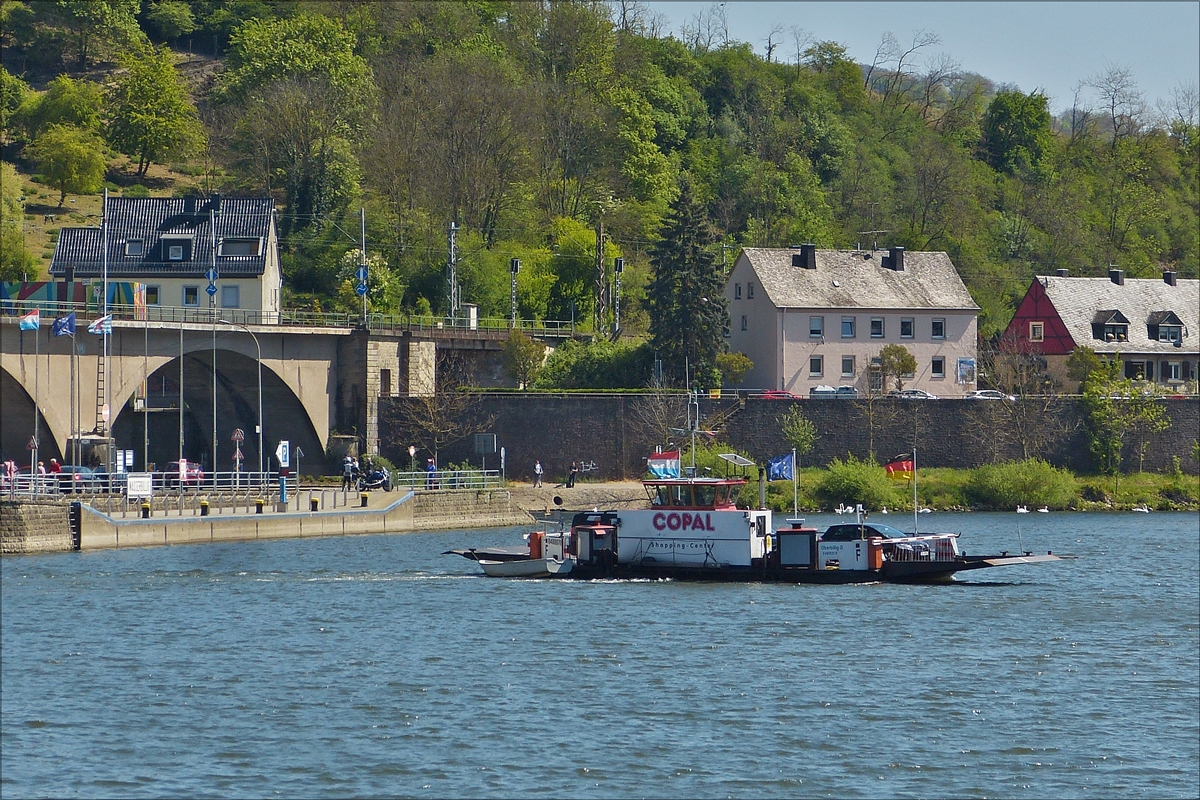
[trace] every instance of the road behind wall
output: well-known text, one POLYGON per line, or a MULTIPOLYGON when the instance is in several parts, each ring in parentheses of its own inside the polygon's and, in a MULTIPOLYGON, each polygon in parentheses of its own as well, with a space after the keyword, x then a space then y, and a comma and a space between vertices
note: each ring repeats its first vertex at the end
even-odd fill
MULTIPOLYGON (((999 461, 1038 456, 1058 466, 1086 473, 1094 470, 1081 402, 1074 398, 1017 401, 937 400, 774 400, 748 399, 701 400, 702 428, 724 414, 729 414, 720 439, 762 461, 790 450, 779 431, 779 418, 794 406, 815 424, 819 438, 802 463, 825 466, 834 458, 867 457, 873 451, 881 461, 917 446, 920 466, 968 468, 999 461)), ((627 480, 641 478, 654 443, 636 407, 647 398, 630 394, 504 394, 484 394, 471 414, 490 423, 480 430, 497 433, 498 446, 505 448, 507 476, 519 480, 532 480, 535 460, 542 460, 546 482, 552 486, 566 477, 571 462, 596 463, 596 472, 583 475, 592 480, 627 480)), ((1183 471, 1194 475, 1200 470, 1192 449, 1200 434, 1200 400, 1162 400, 1172 426, 1151 438, 1143 467, 1149 471, 1171 470, 1173 457, 1179 457, 1183 471)), ((381 403, 381 453, 397 464, 408 463, 407 447, 421 440, 406 424, 403 399, 381 403)), ((469 437, 440 451, 440 463, 480 463, 469 437)), ((1129 436, 1124 454, 1126 468, 1137 468, 1136 436, 1129 436)), ((489 469, 498 465, 499 455, 487 457, 489 469)))

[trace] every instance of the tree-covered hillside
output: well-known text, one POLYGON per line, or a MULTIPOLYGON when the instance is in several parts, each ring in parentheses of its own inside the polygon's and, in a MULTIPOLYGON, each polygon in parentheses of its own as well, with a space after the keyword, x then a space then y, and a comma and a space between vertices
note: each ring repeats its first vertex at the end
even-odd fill
MULTIPOLYGON (((935 39, 927 34, 904 44, 885 35, 875 64, 856 65, 836 42, 812 41, 762 57, 747 44, 691 33, 682 39, 660 32, 646 9, 635 2, 272 2, 268 0, 3 0, 0 105, 5 160, 59 196, 98 192, 104 183, 127 193, 187 191, 274 195, 279 205, 287 294, 293 304, 352 310, 358 208, 367 208, 367 246, 381 275, 369 298, 377 311, 445 312, 448 232, 456 222, 460 295, 486 316, 508 316, 510 259, 519 257, 518 302, 521 317, 594 321, 613 307, 612 286, 597 279, 597 241, 611 282, 613 258, 622 257, 622 331, 647 333, 653 258, 683 184, 711 225, 713 262, 731 264, 740 246, 888 244, 949 253, 982 310, 980 328, 985 337, 1003 328, 1032 275, 1068 267, 1074 275, 1102 274, 1110 263, 1143 278, 1168 267, 1195 278, 1200 264, 1197 98, 1194 76, 1184 76, 1171 102, 1152 109, 1122 68, 1084 77, 1075 107, 1055 116, 1043 96, 1006 89, 925 54, 935 39)), ((25 247, 14 218, 23 198, 5 168, 2 268, 9 278, 45 258, 25 247)))

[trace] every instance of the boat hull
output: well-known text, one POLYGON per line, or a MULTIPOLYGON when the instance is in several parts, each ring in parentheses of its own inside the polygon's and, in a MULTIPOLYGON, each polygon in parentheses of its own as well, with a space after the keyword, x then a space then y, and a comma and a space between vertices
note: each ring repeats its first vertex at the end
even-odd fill
POLYGON ((526 559, 520 560, 495 561, 484 559, 477 559, 486 575, 493 577, 524 578, 538 578, 565 577, 571 573, 575 565, 574 559, 559 560, 554 558, 526 559))

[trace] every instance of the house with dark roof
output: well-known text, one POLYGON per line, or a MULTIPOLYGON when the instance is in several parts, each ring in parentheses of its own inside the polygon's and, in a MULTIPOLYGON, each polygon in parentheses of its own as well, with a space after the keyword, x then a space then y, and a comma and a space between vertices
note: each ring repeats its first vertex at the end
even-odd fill
POLYGON ((808 244, 790 248, 744 248, 730 274, 725 291, 730 310, 729 350, 746 354, 755 363, 739 388, 785 390, 804 395, 818 385, 852 385, 861 392, 884 390, 878 368, 879 351, 887 344, 902 344, 918 361, 914 374, 904 378, 905 387, 925 390, 940 397, 959 397, 976 388, 977 319, 979 311, 946 252, 907 252, 899 246, 888 250, 827 250, 808 244))
POLYGON ((207 198, 109 198, 106 205, 107 237, 103 226, 61 228, 50 268, 51 276, 64 281, 88 281, 100 279, 106 267, 109 280, 146 284, 146 306, 235 309, 265 312, 264 320, 276 319, 281 303, 281 284, 274 202, 272 198, 224 198, 218 195, 207 198), (209 294, 208 271, 216 270, 215 293, 209 294))
POLYGON ((1058 270, 1055 276, 1036 276, 1005 331, 1005 336, 1043 355, 1051 372, 1065 376, 1065 359, 1079 346, 1088 346, 1101 356, 1121 359, 1124 377, 1150 381, 1176 388, 1196 379, 1200 352, 1200 279, 1179 279, 1175 271, 1165 271, 1161 279, 1126 278, 1123 269, 1110 268, 1107 277, 1069 277, 1068 270, 1058 270))

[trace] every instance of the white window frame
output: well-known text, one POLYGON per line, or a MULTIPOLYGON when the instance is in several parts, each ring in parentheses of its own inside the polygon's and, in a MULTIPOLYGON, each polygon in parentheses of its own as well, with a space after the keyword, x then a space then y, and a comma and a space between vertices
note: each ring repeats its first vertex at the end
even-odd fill
POLYGON ((902 317, 900 323, 900 338, 905 339, 910 339, 914 338, 915 332, 915 319, 911 317, 902 317), (908 332, 904 333, 907 325, 908 332))
POLYGON ((1170 342, 1181 341, 1182 337, 1182 331, 1181 327, 1172 325, 1160 325, 1158 333, 1158 341, 1163 342, 1170 342))
POLYGON ((809 358, 809 375, 815 377, 823 376, 823 356, 819 355, 811 355, 809 358))
POLYGON ((931 338, 936 339, 946 339, 946 318, 933 318, 931 321, 931 338), (939 324, 941 328, 941 333, 936 332, 939 324))
POLYGON ((853 354, 848 356, 842 356, 841 375, 843 377, 853 377, 856 373, 856 358, 853 354), (847 371, 847 364, 849 364, 849 371, 847 371))
POLYGON ((1031 321, 1029 324, 1029 341, 1034 342, 1044 342, 1044 322, 1040 321, 1031 321))
POLYGON ((130 239, 125 242, 125 255, 139 257, 144 255, 144 240, 140 239, 130 239))
POLYGON ((1162 371, 1168 373, 1162 377, 1164 380, 1170 382, 1183 382, 1182 371, 1183 367, 1182 362, 1176 361, 1168 361, 1164 362, 1166 369, 1162 371))
POLYGON ((932 357, 931 364, 931 377, 934 379, 945 379, 945 357, 940 356, 932 357))
POLYGON ((885 319, 882 317, 872 317, 870 321, 870 338, 884 338, 885 334, 885 319), (876 329, 878 326, 878 333, 876 333, 876 329))
POLYGON ((184 261, 184 249, 183 245, 168 245, 168 261, 184 261))
POLYGON ((823 338, 824 334, 824 316, 810 316, 810 327, 809 336, 813 338, 823 338))
POLYGON ((841 319, 841 338, 846 339, 852 339, 856 337, 856 317, 852 316, 843 316, 841 319), (849 334, 847 334, 847 326, 849 326, 849 334))

